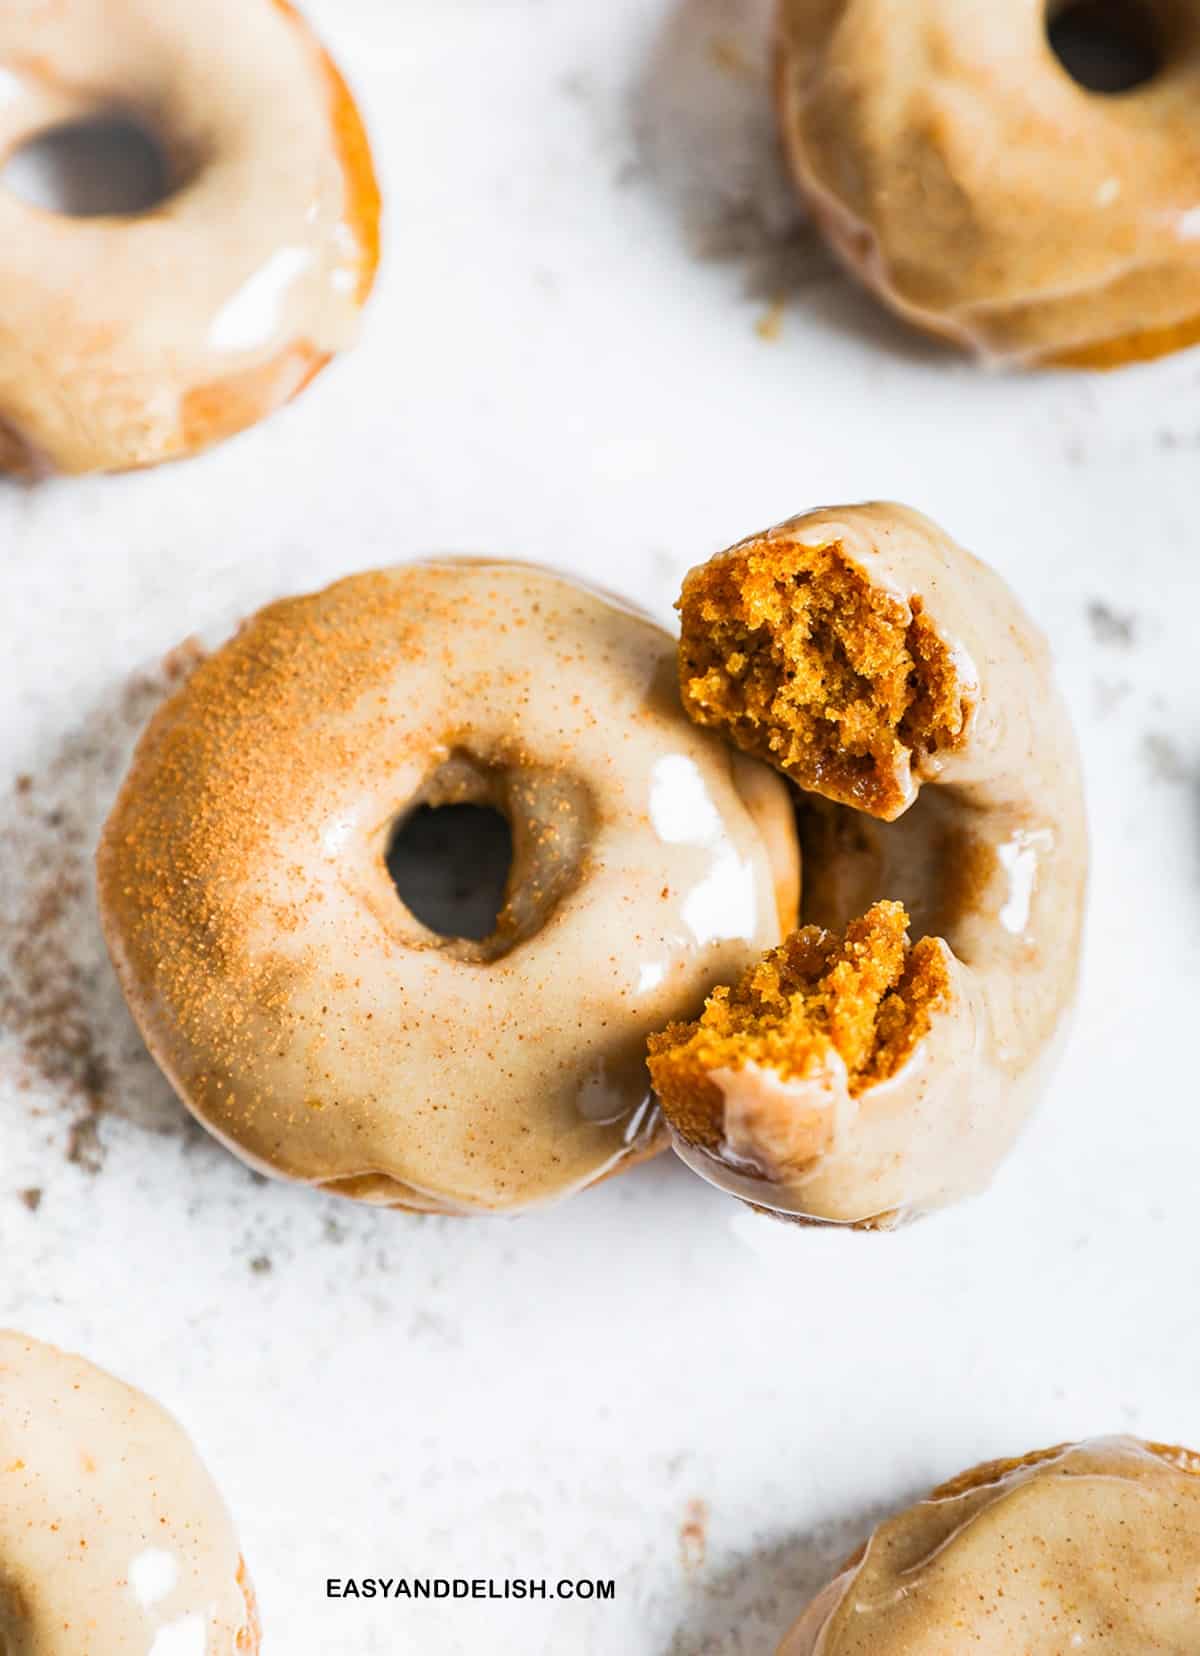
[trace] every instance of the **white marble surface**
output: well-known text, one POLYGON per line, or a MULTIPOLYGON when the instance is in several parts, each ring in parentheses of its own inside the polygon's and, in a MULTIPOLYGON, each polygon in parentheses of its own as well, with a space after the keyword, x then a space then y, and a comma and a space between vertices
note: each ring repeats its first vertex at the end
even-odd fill
POLYGON ((1196 1319, 1197 989, 1200 984, 1199 356, 1108 377, 992 377, 910 338, 849 287, 796 226, 772 166, 754 17, 740 0, 313 0, 369 114, 388 197, 388 260, 362 346, 284 416, 199 462, 128 479, 0 488, 4 694, 0 861, 7 1033, 0 1072, 0 1320, 82 1350, 161 1396, 194 1432, 236 1511, 276 1656, 430 1656, 472 1650, 671 1656, 762 1652, 872 1514, 977 1459, 1107 1429, 1200 1443, 1200 1324, 1196 1319), (141 1051, 103 962, 86 875, 91 843, 169 647, 193 631, 215 641, 261 600, 364 566, 445 549, 525 556, 593 576, 666 613, 683 569, 733 538, 808 505, 875 495, 911 500, 1003 570, 1050 633, 1085 746, 1095 841, 1095 878, 1082 1007, 1052 1098, 987 1197, 894 1237, 792 1232, 742 1212, 667 1159, 536 1218, 485 1223, 396 1218, 261 1182, 186 1123, 141 1051), (615 1577, 615 1603, 408 1607, 326 1602, 324 1578, 348 1573, 615 1577), (100 1087, 105 1110, 69 1147, 85 1107, 82 1083, 100 1087))

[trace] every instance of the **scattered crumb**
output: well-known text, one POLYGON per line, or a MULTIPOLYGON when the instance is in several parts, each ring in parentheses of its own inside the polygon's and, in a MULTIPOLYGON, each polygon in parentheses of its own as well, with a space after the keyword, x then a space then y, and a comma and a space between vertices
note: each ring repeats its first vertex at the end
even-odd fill
MULTIPOLYGON (((73 1122, 68 1133, 66 1157, 68 1162, 91 1174, 100 1172, 104 1163, 105 1152, 99 1136, 99 1116, 104 1104, 89 1098, 86 1112, 73 1122)), ((102 1096, 97 1093, 96 1100, 102 1096)))
POLYGON ((257 1255, 249 1260, 249 1268, 254 1275, 265 1275, 271 1273, 273 1269, 273 1263, 270 1257, 266 1255, 257 1255))
POLYGON ((691 1574, 703 1566, 706 1558, 709 1511, 707 1503, 699 1499, 692 1499, 687 1504, 679 1535, 680 1558, 684 1573, 691 1574))
POLYGON ((755 324, 755 331, 760 339, 768 343, 776 343, 782 334, 787 305, 786 296, 778 295, 772 301, 769 307, 758 319, 755 324))
POLYGON ((39 1210, 43 1197, 43 1192, 41 1188, 34 1187, 21 1190, 18 1194, 19 1198, 23 1204, 30 1212, 35 1213, 39 1210))
POLYGON ((1129 648, 1135 643, 1138 630, 1138 617, 1132 612, 1118 611, 1102 600, 1091 600, 1087 607, 1087 616, 1096 642, 1107 647, 1129 648))

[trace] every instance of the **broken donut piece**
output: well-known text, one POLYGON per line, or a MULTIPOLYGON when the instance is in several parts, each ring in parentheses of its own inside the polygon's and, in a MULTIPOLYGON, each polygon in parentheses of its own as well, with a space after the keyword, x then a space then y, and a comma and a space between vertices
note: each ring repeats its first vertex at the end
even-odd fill
POLYGON ((690 574, 683 586, 679 684, 689 715, 789 776, 821 825, 804 864, 803 925, 729 986, 716 987, 697 1021, 676 1023, 650 1039, 650 1071, 681 1157, 707 1178, 755 1206, 793 1219, 884 1228, 983 1188, 1032 1109, 1075 985, 1086 881, 1087 841, 1077 754, 1069 719, 1054 687, 1045 642, 1001 579, 918 514, 886 503, 808 514, 741 543, 690 574))

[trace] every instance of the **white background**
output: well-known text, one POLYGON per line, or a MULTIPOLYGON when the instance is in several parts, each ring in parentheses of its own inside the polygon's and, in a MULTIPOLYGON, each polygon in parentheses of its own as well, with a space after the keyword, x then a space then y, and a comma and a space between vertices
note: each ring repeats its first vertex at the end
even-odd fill
POLYGON ((0 489, 5 770, 32 780, 0 794, 0 889, 10 918, 57 894, 59 919, 0 957, 10 1010, 54 1027, 35 969, 74 977, 62 1031, 109 1070, 93 1172, 67 1156, 83 1060, 32 1052, 20 1029, 5 1044, 0 1080, 0 1320, 81 1350, 161 1397, 192 1430, 234 1507, 276 1656, 592 1651, 632 1656, 763 1653, 870 1518, 978 1459, 1108 1430, 1200 1444, 1196 1247, 1200 950, 1200 641, 1197 637, 1200 360, 1194 355, 1112 377, 991 375, 910 337, 838 275, 795 218, 774 167, 757 20, 739 0, 315 0, 311 8, 363 99, 388 199, 387 262, 360 347, 286 413, 205 459, 141 476, 0 489), (527 557, 591 576, 666 614, 684 569, 735 538, 807 506, 884 495, 919 505, 1006 574, 1051 636, 1085 749, 1096 854, 1082 1008, 1051 1098, 988 1196, 896 1236, 794 1232, 741 1211, 667 1158, 542 1215, 499 1222, 404 1218, 257 1181, 187 1122, 140 1048, 103 961, 85 875, 93 837, 154 691, 138 679, 189 632, 215 642, 261 601, 363 567, 443 550, 527 557), (349 1573, 615 1577, 615 1603, 409 1607, 327 1602, 324 1578, 349 1573))

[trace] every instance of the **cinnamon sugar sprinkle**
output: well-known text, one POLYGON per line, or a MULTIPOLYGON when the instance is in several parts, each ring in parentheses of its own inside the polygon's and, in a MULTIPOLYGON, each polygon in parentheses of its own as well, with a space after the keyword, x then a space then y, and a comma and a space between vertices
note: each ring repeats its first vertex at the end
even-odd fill
POLYGON ((314 809, 323 776, 364 774, 380 739, 395 732, 383 693, 397 654, 425 657, 429 634, 411 620, 409 595, 384 573, 356 576, 317 595, 288 599, 260 610, 225 647, 196 667, 183 692, 161 708, 144 735, 101 842, 98 864, 101 897, 121 946, 117 963, 131 997, 149 996, 170 1007, 183 1043, 196 1042, 213 1060, 198 1087, 223 1092, 232 1074, 245 1079, 259 1073, 263 1055, 255 1030, 257 1014, 266 1013, 277 1031, 289 1027, 296 963, 250 939, 285 937, 299 929, 302 905, 321 899, 296 868, 289 882, 303 893, 299 900, 279 901, 254 875, 282 822, 303 821, 314 809), (346 732, 338 715, 358 707, 376 686, 380 692, 380 714, 346 732))

